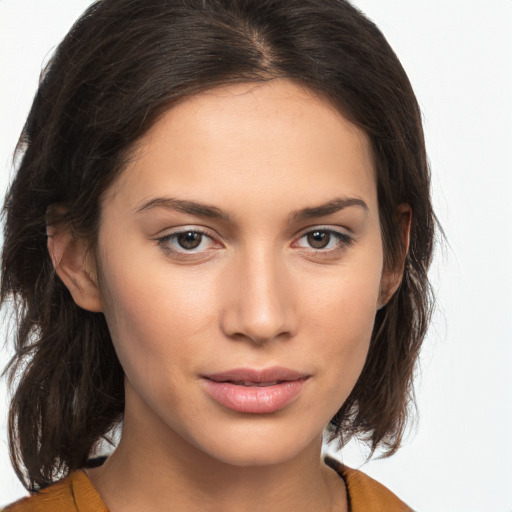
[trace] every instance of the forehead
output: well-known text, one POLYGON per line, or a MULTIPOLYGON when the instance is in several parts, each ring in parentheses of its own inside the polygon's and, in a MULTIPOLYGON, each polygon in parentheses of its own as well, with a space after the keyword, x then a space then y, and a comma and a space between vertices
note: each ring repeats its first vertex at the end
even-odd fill
POLYGON ((313 193, 316 202, 327 200, 334 195, 364 196, 366 202, 376 201, 375 172, 370 144, 365 133, 349 121, 331 104, 307 88, 288 80, 278 79, 260 83, 245 83, 215 88, 185 99, 164 114, 137 144, 131 161, 109 192, 110 198, 121 190, 131 204, 155 194, 158 189, 174 196, 193 195, 204 201, 205 195, 234 202, 237 195, 243 203, 245 196, 259 197, 268 201, 273 198, 281 202, 290 199, 294 207, 313 193))

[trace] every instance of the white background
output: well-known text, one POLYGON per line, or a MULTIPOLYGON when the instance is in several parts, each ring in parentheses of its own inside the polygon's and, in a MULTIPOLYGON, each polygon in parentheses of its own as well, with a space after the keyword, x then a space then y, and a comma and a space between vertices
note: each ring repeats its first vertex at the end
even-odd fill
MULTIPOLYGON (((512 210, 510 203, 512 188, 512 0, 356 0, 356 4, 379 25, 407 70, 422 107, 433 176, 434 203, 449 242, 439 251, 431 275, 438 297, 439 306, 422 356, 418 385, 419 422, 400 452, 394 458, 367 463, 363 469, 389 487, 416 509, 426 512, 512 512, 512 371, 512 319, 512 210)), ((12 173, 11 155, 31 102, 43 62, 91 0, 0 0, 0 188, 3 192, 12 173)), ((24 494, 9 465, 5 434, 5 386, 0 389, 0 506, 24 494)), ((358 467, 362 462, 357 446, 350 446, 341 456, 348 463, 358 467)), ((0 367, 6 363, 8 352, 0 352, 0 367)))

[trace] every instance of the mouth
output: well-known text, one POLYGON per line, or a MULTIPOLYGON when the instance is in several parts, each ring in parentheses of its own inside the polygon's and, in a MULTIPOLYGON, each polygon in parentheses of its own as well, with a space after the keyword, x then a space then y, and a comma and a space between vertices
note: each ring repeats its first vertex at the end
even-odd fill
POLYGON ((205 391, 213 400, 222 406, 240 413, 253 414, 268 414, 283 409, 298 399, 306 382, 310 378, 308 374, 285 368, 276 367, 260 370, 241 368, 202 376, 205 391))
POLYGON ((228 382, 235 385, 243 386, 252 387, 256 386, 261 387, 273 386, 288 381, 281 381, 265 382, 261 382, 239 381, 234 381, 229 380, 225 381, 219 381, 222 382, 228 382))
POLYGON ((244 368, 234 369, 223 372, 205 375, 203 377, 215 382, 229 382, 237 385, 252 386, 268 386, 275 385, 280 383, 294 381, 304 379, 310 376, 306 373, 300 372, 290 369, 282 367, 273 367, 265 369, 257 370, 258 369, 244 368))

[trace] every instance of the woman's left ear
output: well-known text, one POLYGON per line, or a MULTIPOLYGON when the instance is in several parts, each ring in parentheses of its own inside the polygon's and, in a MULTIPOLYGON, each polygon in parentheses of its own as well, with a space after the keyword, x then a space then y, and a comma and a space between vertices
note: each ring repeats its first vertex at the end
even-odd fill
POLYGON ((385 268, 382 275, 378 307, 379 310, 386 305, 397 290, 402 281, 406 258, 409 250, 411 222, 412 218, 412 208, 407 204, 400 204, 395 214, 396 221, 399 225, 401 248, 400 254, 393 268, 385 268))
POLYGON ((68 289, 74 301, 79 307, 92 312, 103 312, 103 306, 98 285, 96 266, 92 253, 89 249, 87 241, 83 238, 76 237, 69 226, 65 222, 47 226, 47 246, 55 271, 68 289))

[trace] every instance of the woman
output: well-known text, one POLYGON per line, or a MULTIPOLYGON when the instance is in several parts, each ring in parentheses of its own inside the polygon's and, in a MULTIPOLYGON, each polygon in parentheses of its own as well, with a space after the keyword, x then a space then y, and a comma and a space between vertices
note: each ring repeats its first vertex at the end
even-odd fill
POLYGON ((429 179, 419 109, 403 68, 378 29, 346 1, 104 0, 93 5, 70 31, 47 68, 19 144, 23 156, 5 204, 6 223, 2 283, 3 300, 14 296, 19 310, 16 357, 10 371, 21 376, 10 412, 11 453, 16 471, 29 489, 44 489, 7 510, 327 510, 411 510, 387 489, 358 472, 319 456, 325 427, 342 445, 355 434, 390 455, 399 448, 410 400, 413 368, 427 327, 430 307, 427 271, 431 258, 434 220, 429 195, 429 179), (103 464, 91 468, 95 445, 122 421, 122 433, 117 448, 103 464))

